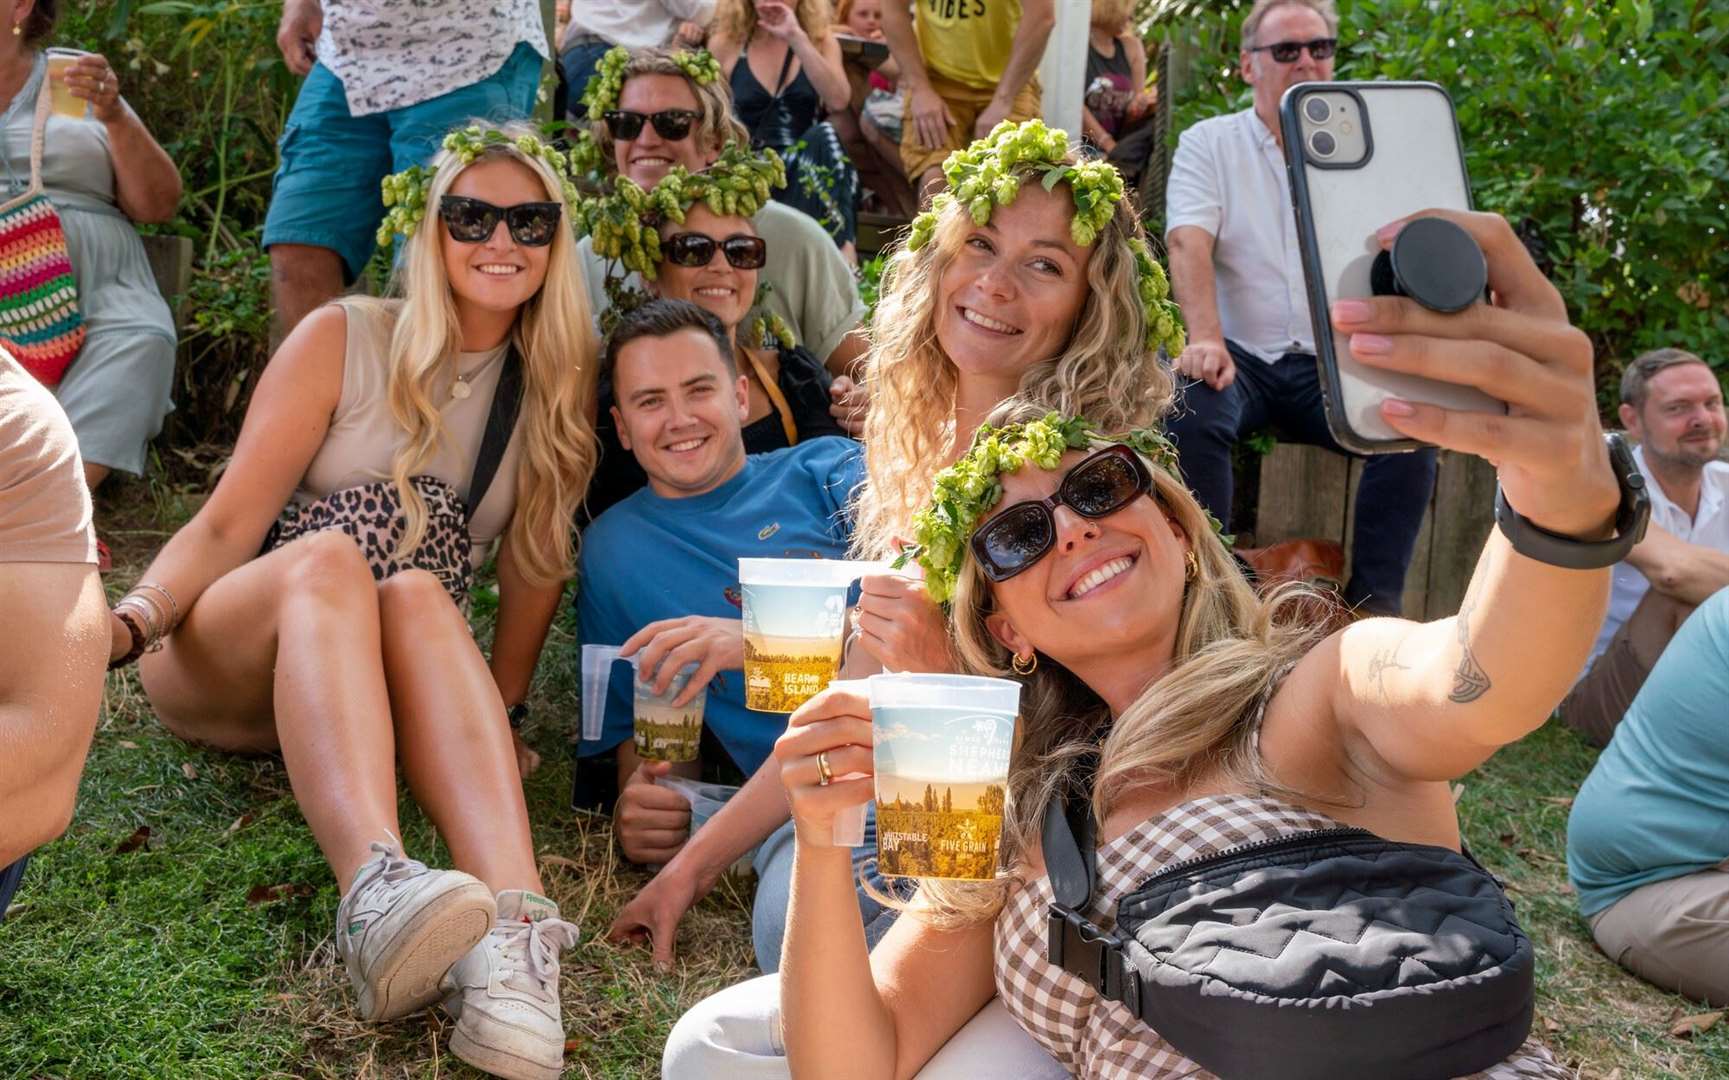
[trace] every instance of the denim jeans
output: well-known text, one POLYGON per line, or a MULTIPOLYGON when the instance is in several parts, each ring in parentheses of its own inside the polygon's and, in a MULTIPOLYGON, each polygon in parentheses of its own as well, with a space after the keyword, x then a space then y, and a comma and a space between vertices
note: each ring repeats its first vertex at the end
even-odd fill
POLYGON ((1183 385, 1167 431, 1177 447, 1183 475, 1200 503, 1222 522, 1230 523, 1233 498, 1232 449, 1243 436, 1269 427, 1287 441, 1319 446, 1365 461, 1357 494, 1351 552, 1351 574, 1343 595, 1346 603, 1372 614, 1399 614, 1405 577, 1434 484, 1437 460, 1433 448, 1401 453, 1362 456, 1349 453, 1335 442, 1327 425, 1314 355, 1291 352, 1271 364, 1226 341, 1237 370, 1234 382, 1221 392, 1197 380, 1183 385))
MULTIPOLYGON (((768 975, 778 971, 789 906, 795 836, 793 821, 787 820, 748 855, 758 882, 752 909, 752 940, 758 967, 768 975)), ((863 843, 851 850, 858 902, 868 947, 873 947, 893 923, 898 912, 879 903, 871 893, 900 895, 877 873, 874 805, 869 805, 866 812, 863 843)), ((680 779, 669 782, 664 779, 658 782, 682 793, 691 804, 691 830, 694 835, 739 789, 722 785, 702 784, 680 779)))
POLYGON ((614 46, 604 41, 596 41, 591 39, 573 45, 561 54, 558 61, 566 86, 566 110, 568 115, 579 121, 587 122, 587 115, 580 103, 588 82, 595 73, 601 59, 614 46))
POLYGON ((6 911, 20 884, 29 856, 26 855, 10 865, 0 869, 0 922, 3 922, 6 911))

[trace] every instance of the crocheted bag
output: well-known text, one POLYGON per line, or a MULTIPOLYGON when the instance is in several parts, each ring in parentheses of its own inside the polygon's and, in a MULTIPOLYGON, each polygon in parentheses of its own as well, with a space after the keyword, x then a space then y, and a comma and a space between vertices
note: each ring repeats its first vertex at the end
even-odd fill
POLYGON ((42 190, 41 167, 45 127, 50 105, 50 84, 45 73, 37 99, 31 147, 30 184, 24 192, 0 205, 0 344, 45 386, 55 387, 82 347, 86 331, 78 300, 77 283, 60 217, 42 190))

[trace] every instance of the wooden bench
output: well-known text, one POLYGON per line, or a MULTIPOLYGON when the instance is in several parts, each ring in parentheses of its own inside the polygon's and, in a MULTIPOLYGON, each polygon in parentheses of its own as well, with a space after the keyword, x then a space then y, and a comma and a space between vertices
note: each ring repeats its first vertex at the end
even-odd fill
MULTIPOLYGON (((1450 616, 1458 610, 1485 539, 1493 525, 1493 503, 1496 480, 1494 468, 1478 457, 1439 450, 1437 479, 1406 578, 1403 609, 1406 618, 1429 620, 1450 616)), ((1335 540, 1344 546, 1349 574, 1350 541, 1357 487, 1364 462, 1321 448, 1281 442, 1261 460, 1254 540, 1258 546, 1305 537, 1335 540)))
POLYGON ((180 323, 180 306, 189 288, 194 254, 194 243, 187 237, 168 234, 141 235, 143 245, 159 290, 168 304, 177 327, 180 323))

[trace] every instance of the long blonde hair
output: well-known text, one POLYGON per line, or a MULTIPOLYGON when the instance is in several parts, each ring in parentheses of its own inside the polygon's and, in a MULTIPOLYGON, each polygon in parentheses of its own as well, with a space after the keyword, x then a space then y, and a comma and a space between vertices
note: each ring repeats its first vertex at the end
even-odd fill
MULTIPOLYGON (((1276 679, 1312 646, 1318 633, 1302 616, 1315 594, 1301 586, 1288 586, 1262 598, 1251 587, 1184 482, 1147 460, 1157 501, 1176 522, 1196 557, 1196 571, 1182 597, 1170 670, 1146 689, 1113 723, 1101 698, 1051 657, 1041 656, 1032 675, 1012 673, 1010 651, 988 630, 987 618, 996 611, 991 585, 970 553, 966 556, 951 609, 950 628, 965 672, 1017 679, 1023 684, 1020 721, 1006 798, 1002 854, 1011 868, 1037 847, 1045 808, 1067 780, 1076 760, 1094 748, 1093 735, 1108 724, 1094 781, 1093 811, 1099 821, 1131 790, 1157 784, 1181 790, 1204 778, 1218 775, 1242 789, 1284 791, 1262 770, 1256 747, 1257 720, 1276 679)), ((984 883, 924 882, 914 906, 924 918, 943 926, 963 925, 995 917, 1015 880, 1012 874, 984 883)), ((991 415, 992 426, 1036 419, 1047 411, 1043 405, 1011 400, 991 415)))
MULTIPOLYGON (((938 294, 941 275, 962 247, 973 225, 966 208, 957 201, 943 210, 933 238, 916 252, 900 246, 885 268, 879 302, 872 320, 872 346, 863 377, 871 399, 863 439, 866 449, 867 483, 859 495, 853 547, 861 556, 875 558, 889 554, 895 537, 908 535, 912 514, 928 499, 935 474, 963 447, 954 446, 956 371, 937 338, 938 294)), ((1069 342, 1058 356, 1032 364, 1022 375, 1016 396, 1041 408, 1092 419, 1102 431, 1145 427, 1169 410, 1174 388, 1167 364, 1145 350, 1146 322, 1131 239, 1145 235, 1126 199, 1097 236, 1087 270, 1088 291, 1069 342)), ((1037 174, 1028 169, 1021 181, 1029 187, 1037 174)), ((1072 164, 1078 160, 1072 152, 1063 161, 1072 164)))
MULTIPOLYGON (((676 49, 649 48, 632 51, 623 69, 620 90, 633 77, 647 75, 668 75, 684 79, 696 98, 699 117, 691 136, 704 151, 718 154, 728 143, 737 142, 749 145, 749 132, 734 116, 730 88, 724 78, 718 78, 706 84, 696 82, 672 57, 676 49)), ((616 171, 614 140, 603 118, 590 123, 589 132, 603 154, 603 168, 610 174, 616 171)))
MULTIPOLYGON (((741 57, 758 25, 758 18, 754 0, 722 0, 717 7, 712 27, 715 32, 739 42, 741 57)), ((836 17, 828 0, 794 0, 791 6, 798 23, 812 43, 821 46, 832 33, 836 17)))
MULTIPOLYGON (((507 534, 525 578, 538 585, 552 585, 571 576, 574 560, 571 520, 598 461, 598 446, 590 418, 595 399, 597 373, 590 312, 569 222, 554 233, 543 286, 520 307, 511 336, 523 366, 524 390, 517 431, 521 446, 516 477, 516 505, 507 534)), ((387 360, 389 373, 387 397, 392 417, 406 436, 392 459, 392 478, 402 499, 407 524, 399 552, 412 552, 424 538, 427 508, 408 480, 428 467, 446 433, 437 404, 448 384, 463 341, 456 305, 445 268, 436 208, 466 165, 453 151, 443 150, 434 159, 426 197, 427 217, 407 242, 390 288, 401 302, 363 298, 350 301, 385 313, 396 307, 387 360)), ((523 163, 543 182, 549 200, 564 202, 559 178, 545 165, 508 142, 488 145, 474 161, 508 159, 523 163)), ((524 124, 502 128, 513 139, 533 131, 524 124)))

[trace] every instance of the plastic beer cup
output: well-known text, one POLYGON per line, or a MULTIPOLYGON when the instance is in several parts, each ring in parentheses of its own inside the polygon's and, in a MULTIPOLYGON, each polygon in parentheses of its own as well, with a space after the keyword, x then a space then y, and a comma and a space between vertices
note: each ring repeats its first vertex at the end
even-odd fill
POLYGON ((864 574, 882 572, 883 564, 843 560, 803 559, 739 559, 743 619, 746 707, 752 710, 789 713, 826 687, 839 671, 846 619, 846 594, 851 584, 864 574))
POLYGON ((891 876, 982 881, 996 875, 1009 767, 1019 703, 1020 683, 1002 679, 940 674, 882 674, 868 679, 872 714, 879 873, 891 876))
POLYGON ((63 75, 72 65, 76 59, 87 54, 82 51, 56 47, 46 50, 47 69, 45 77, 50 80, 50 105, 52 113, 74 119, 84 119, 88 116, 89 104, 85 99, 75 96, 63 80, 63 75))
POLYGON ((685 689, 698 665, 692 662, 676 673, 664 694, 655 695, 652 682, 654 675, 637 669, 634 684, 634 735, 637 752, 644 760, 677 762, 695 761, 699 755, 703 718, 707 694, 706 688, 682 707, 672 703, 685 689))

